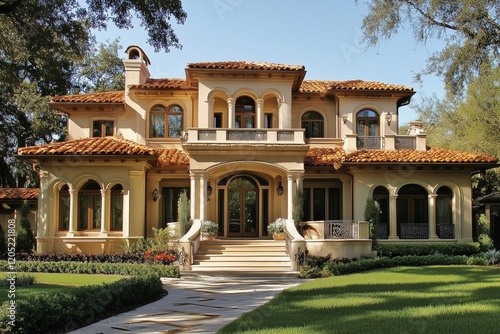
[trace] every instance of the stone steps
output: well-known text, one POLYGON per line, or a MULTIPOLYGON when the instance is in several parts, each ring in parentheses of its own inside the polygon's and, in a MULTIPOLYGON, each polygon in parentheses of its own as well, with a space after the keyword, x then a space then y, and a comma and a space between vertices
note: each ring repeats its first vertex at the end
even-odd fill
POLYGON ((286 272, 291 270, 291 262, 289 257, 286 252, 285 242, 270 240, 221 239, 219 240, 202 241, 199 250, 195 256, 192 270, 197 271, 251 271, 274 272, 286 272))

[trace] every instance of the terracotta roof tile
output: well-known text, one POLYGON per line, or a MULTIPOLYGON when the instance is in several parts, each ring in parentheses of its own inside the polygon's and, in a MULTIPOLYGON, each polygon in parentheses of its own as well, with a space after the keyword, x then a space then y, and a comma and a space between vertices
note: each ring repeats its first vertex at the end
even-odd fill
POLYGON ((499 161, 496 157, 484 154, 466 152, 442 148, 430 148, 425 151, 411 150, 361 150, 346 155, 345 162, 402 162, 406 163, 410 162, 415 163, 496 163, 499 161))
POLYGON ((11 200, 22 200, 37 199, 38 197, 38 188, 0 188, 0 200, 10 199, 11 200))
POLYGON ((332 166, 336 169, 339 169, 344 159, 345 153, 343 149, 337 148, 334 149, 330 148, 310 148, 305 157, 304 162, 306 166, 332 166))
POLYGON ((174 78, 172 79, 164 79, 147 79, 146 83, 134 85, 130 85, 130 88, 135 89, 133 88, 144 89, 176 89, 189 88, 186 81, 187 80, 174 78))
POLYGON ((499 163, 496 157, 484 154, 466 152, 442 148, 430 148, 426 151, 410 150, 361 150, 348 154, 342 149, 338 148, 334 149, 328 148, 311 148, 306 155, 304 161, 306 166, 332 166, 336 169, 340 168, 342 164, 347 163, 491 163, 499 163))
POLYGON ((404 91, 413 92, 413 88, 408 86, 392 84, 388 84, 379 82, 374 82, 359 80, 336 81, 326 80, 304 80, 301 85, 300 92, 307 93, 322 93, 328 90, 354 90, 399 91, 404 91))
POLYGON ((182 150, 174 149, 163 149, 158 157, 158 166, 164 167, 167 166, 175 165, 180 166, 189 166, 190 162, 189 158, 182 150))
POLYGON ((115 92, 102 92, 96 93, 80 94, 60 96, 55 96, 51 98, 51 102, 64 103, 125 103, 125 91, 117 91, 115 92))
POLYGON ((279 64, 264 62, 258 62, 236 61, 228 61, 224 62, 207 62, 191 63, 187 64, 187 68, 192 69, 212 69, 235 70, 251 70, 290 71, 304 71, 305 67, 302 65, 293 65, 279 64))
POLYGON ((87 138, 43 145, 20 148, 17 153, 20 155, 155 155, 158 153, 156 149, 135 143, 131 141, 114 137, 98 137, 94 138, 87 138))

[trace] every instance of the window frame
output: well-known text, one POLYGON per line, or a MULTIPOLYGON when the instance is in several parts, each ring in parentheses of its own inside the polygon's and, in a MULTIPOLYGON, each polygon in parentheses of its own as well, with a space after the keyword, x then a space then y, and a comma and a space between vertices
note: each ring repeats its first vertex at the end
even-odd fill
POLYGON ((113 136, 115 132, 115 120, 111 119, 93 119, 92 122, 92 130, 91 137, 96 138, 109 136, 113 136), (109 135, 107 131, 109 129, 105 123, 111 123, 111 127, 110 128, 111 132, 109 135), (96 123, 100 123, 99 129, 96 129, 96 123), (96 135, 96 131, 98 131, 101 133, 98 135, 96 135))
POLYGON ((90 180, 85 183, 85 184, 78 192, 78 200, 77 205, 78 209, 77 222, 77 231, 93 231, 100 230, 103 223, 105 223, 101 221, 102 207, 102 197, 101 190, 97 182, 90 180), (87 197, 88 201, 86 207, 82 207, 82 198, 87 197), (84 213, 83 209, 87 211, 86 218, 86 222, 81 220, 84 213), (96 184, 100 189, 93 189, 96 184), (97 196, 99 203, 94 202, 97 196), (93 219, 97 217, 97 220, 93 219), (98 203, 98 207, 96 206, 98 203), (91 189, 84 189, 89 188, 91 189))
POLYGON ((162 104, 156 104, 150 108, 149 119, 149 138, 157 139, 160 138, 181 138, 184 127, 184 109, 179 103, 173 103, 166 106, 162 104), (180 123, 177 128, 172 128, 171 123, 172 125, 171 118, 174 117, 180 117, 180 122, 174 122, 176 123, 180 123), (159 123, 161 120, 161 127, 154 126, 156 124, 153 120, 157 118, 159 123), (173 110, 178 109, 178 112, 173 110), (177 134, 172 134, 174 132, 177 134))
POLYGON ((59 191, 59 214, 58 227, 58 231, 69 231, 70 217, 70 207, 71 203, 70 200, 69 187, 65 184, 59 191), (67 212, 68 213, 64 214, 64 209, 66 207, 67 212), (63 198, 67 201, 65 206, 63 198), (66 223, 68 225, 65 227, 66 223))
POLYGON ((309 110, 302 115, 301 120, 301 127, 305 130, 305 134, 306 138, 324 138, 325 136, 325 124, 323 115, 317 111, 313 110, 309 110), (320 124, 320 133, 316 135, 311 135, 310 133, 313 129, 315 124, 320 124), (317 118, 313 118, 309 119, 305 118, 308 115, 314 115, 319 117, 317 118))
POLYGON ((380 136, 380 116, 375 110, 369 109, 363 109, 356 113, 356 133, 358 136, 371 137, 376 137, 380 136), (377 129, 376 127, 377 133, 375 134, 370 134, 370 121, 376 121, 377 129), (359 115, 365 112, 369 112, 375 114, 371 116, 361 116, 359 115), (364 121, 364 124, 362 125, 363 129, 363 133, 359 133, 360 127, 360 121, 364 121))

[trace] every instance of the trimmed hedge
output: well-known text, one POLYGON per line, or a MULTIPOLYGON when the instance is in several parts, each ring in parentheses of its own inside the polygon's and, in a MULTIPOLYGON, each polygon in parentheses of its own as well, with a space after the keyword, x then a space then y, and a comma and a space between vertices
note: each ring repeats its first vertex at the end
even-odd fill
POLYGON ((130 278, 125 278, 112 283, 95 286, 83 286, 71 292, 45 294, 29 297, 16 303, 15 316, 15 328, 11 328, 8 322, 12 320, 9 317, 8 302, 2 305, 0 311, 0 333, 64 333, 96 322, 102 319, 127 311, 144 304, 157 300, 166 295, 166 293, 158 276, 153 274, 149 274, 130 278))
POLYGON ((420 256, 437 254, 450 255, 450 256, 459 255, 471 256, 480 253, 480 247, 479 243, 453 243, 449 242, 445 243, 387 243, 379 243, 377 248, 378 256, 385 257, 394 257, 414 255, 420 255, 420 256))
POLYGON ((304 278, 324 277, 345 275, 349 274, 362 272, 375 269, 405 266, 449 265, 467 265, 468 256, 452 256, 439 254, 422 256, 413 255, 390 258, 388 257, 379 257, 371 259, 364 259, 348 263, 336 262, 327 262, 323 268, 315 268, 308 266, 304 266, 300 268, 299 277, 304 278))
POLYGON ((116 254, 105 254, 101 253, 87 254, 70 254, 62 253, 44 254, 22 253, 16 255, 17 261, 34 261, 57 262, 61 261, 84 262, 114 263, 144 263, 145 259, 144 254, 138 253, 116 254))
MULTIPOLYGON (((141 264, 117 263, 80 262, 69 262, 61 261, 57 262, 27 261, 16 261, 16 270, 19 272, 35 272, 58 273, 100 274, 131 275, 153 274, 160 277, 180 277, 180 271, 178 266, 141 264)), ((6 260, 0 260, 0 271, 8 272, 9 268, 6 260)))

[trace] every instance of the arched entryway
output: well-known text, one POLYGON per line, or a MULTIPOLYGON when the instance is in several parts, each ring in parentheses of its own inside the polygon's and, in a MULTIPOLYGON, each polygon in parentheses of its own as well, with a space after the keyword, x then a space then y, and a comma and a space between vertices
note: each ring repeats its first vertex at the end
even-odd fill
POLYGON ((265 233, 269 218, 269 181, 261 177, 250 174, 235 174, 221 179, 218 183, 218 194, 217 198, 218 202, 218 220, 223 229, 224 234, 228 237, 258 237, 264 235, 265 233))

